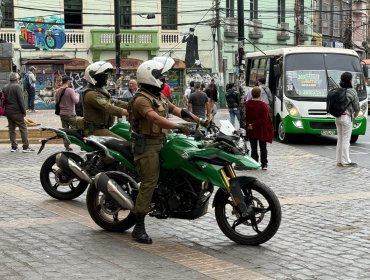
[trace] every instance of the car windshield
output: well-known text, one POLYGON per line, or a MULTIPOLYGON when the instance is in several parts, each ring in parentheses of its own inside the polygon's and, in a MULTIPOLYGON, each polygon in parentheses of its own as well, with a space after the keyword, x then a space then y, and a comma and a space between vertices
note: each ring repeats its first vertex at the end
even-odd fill
POLYGON ((357 92, 359 99, 363 100, 367 98, 367 94, 363 76, 360 65, 359 60, 356 56, 339 54, 328 54, 307 53, 303 54, 295 54, 287 55, 285 64, 286 76, 286 96, 295 99, 301 99, 320 100, 326 98, 328 90, 328 76, 329 78, 329 87, 339 87, 341 73, 348 72, 352 73, 353 77, 352 83, 357 92), (326 66, 327 71, 324 70, 326 66))

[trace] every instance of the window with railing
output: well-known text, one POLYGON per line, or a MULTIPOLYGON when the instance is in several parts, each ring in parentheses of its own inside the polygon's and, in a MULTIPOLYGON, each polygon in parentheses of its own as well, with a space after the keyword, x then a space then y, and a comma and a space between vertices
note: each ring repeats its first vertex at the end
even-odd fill
POLYGON ((177 30, 177 0, 161 0, 161 11, 162 29, 165 30, 177 30))
POLYGON ((68 29, 83 29, 82 14, 83 11, 82 0, 64 0, 64 12, 65 28, 68 29))
POLYGON ((278 24, 279 24, 283 22, 285 22, 285 0, 278 0, 278 24))
POLYGON ((226 0, 226 17, 234 17, 235 15, 235 13, 234 0, 226 0))
POLYGON ((120 0, 120 27, 124 29, 132 29, 132 5, 131 0, 120 0))
POLYGON ((258 19, 258 0, 250 0, 250 20, 257 19, 258 19))
POLYGON ((1 23, 0 27, 5 28, 14 28, 14 7, 13 0, 2 0, 4 1, 0 1, 1 5, 2 22, 1 23))

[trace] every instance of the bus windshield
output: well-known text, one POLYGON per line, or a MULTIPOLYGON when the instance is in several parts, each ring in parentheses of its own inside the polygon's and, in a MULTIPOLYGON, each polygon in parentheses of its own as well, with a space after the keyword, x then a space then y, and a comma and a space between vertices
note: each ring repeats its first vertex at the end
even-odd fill
POLYGON ((356 90, 360 101, 361 100, 367 99, 366 88, 358 57, 349 55, 320 53, 305 53, 303 54, 291 54, 286 56, 285 66, 286 74, 286 87, 285 92, 287 97, 294 99, 301 99, 319 100, 326 99, 328 88, 328 76, 330 81, 334 81, 335 83, 330 82, 330 86, 339 86, 340 77, 343 72, 350 72, 353 76, 352 85, 356 90), (327 71, 324 70, 326 66, 327 71))

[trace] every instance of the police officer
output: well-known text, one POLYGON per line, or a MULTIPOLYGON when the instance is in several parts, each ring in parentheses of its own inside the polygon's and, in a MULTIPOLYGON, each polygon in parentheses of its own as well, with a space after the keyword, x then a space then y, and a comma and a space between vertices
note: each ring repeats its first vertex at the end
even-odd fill
POLYGON ((112 99, 110 93, 104 88, 107 84, 108 74, 113 71, 113 67, 111 64, 104 61, 99 61, 94 63, 93 63, 86 68, 84 78, 88 83, 88 84, 83 93, 83 100, 84 120, 85 126, 84 135, 110 136, 120 138, 120 137, 108 129, 114 124, 115 116, 119 117, 128 115, 127 106, 127 102, 112 99))
POLYGON ((159 79, 163 73, 169 70, 175 64, 172 58, 159 57, 145 62, 140 65, 137 71, 137 80, 140 85, 140 89, 136 94, 129 108, 129 118, 132 130, 132 135, 134 139, 134 158, 137 170, 141 180, 141 184, 135 205, 136 223, 132 236, 137 242, 151 244, 152 240, 146 232, 144 220, 149 208, 153 193, 158 181, 160 170, 159 154, 165 140, 167 129, 178 129, 187 134, 190 132, 188 126, 176 124, 165 117, 170 113, 185 120, 199 123, 204 126, 208 125, 209 121, 200 119, 185 109, 181 109, 172 104, 165 96, 161 94, 162 87, 162 83, 159 79))

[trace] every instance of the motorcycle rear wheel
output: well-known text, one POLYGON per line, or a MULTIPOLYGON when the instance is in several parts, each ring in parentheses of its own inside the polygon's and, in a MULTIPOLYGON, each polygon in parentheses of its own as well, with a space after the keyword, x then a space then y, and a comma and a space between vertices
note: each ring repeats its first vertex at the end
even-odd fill
POLYGON ((234 228, 233 225, 239 219, 236 215, 237 211, 229 195, 225 193, 222 198, 215 201, 215 213, 217 222, 221 230, 228 238, 237 243, 244 245, 258 245, 267 241, 273 237, 279 228, 281 220, 281 207, 278 199, 271 189, 261 182, 256 180, 247 185, 241 186, 243 194, 246 195, 249 191, 252 195, 250 201, 245 201, 248 207, 250 204, 255 211, 254 216, 256 219, 258 229, 253 228, 250 218, 234 228))
POLYGON ((73 160, 80 165, 85 161, 78 155, 74 153, 68 152, 58 152, 48 157, 43 164, 40 171, 40 181, 43 188, 50 196, 56 199, 61 200, 71 200, 78 197, 87 189, 88 183, 80 180, 76 178, 72 178, 62 170, 56 165, 56 154, 62 153, 73 160))
MULTIPOLYGON (((88 211, 91 217, 97 225, 105 230, 113 232, 123 232, 129 229, 134 226, 136 222, 136 218, 134 213, 127 209, 123 209, 113 200, 105 195, 96 188, 95 185, 91 184, 87 192, 86 201, 88 211)), ((119 172, 109 171, 104 173, 110 178, 114 180, 121 188, 125 192, 127 185, 125 185, 127 182, 125 178, 121 176, 119 172)))

